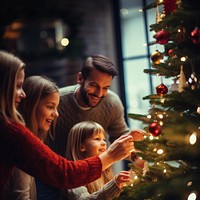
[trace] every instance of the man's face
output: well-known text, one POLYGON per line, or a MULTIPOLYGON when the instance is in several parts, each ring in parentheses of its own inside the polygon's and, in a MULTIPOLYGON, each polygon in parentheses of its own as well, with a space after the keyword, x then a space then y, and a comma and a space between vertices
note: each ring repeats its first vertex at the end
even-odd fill
POLYGON ((81 84, 80 90, 81 96, 81 102, 84 104, 81 106, 86 106, 93 107, 97 106, 102 99, 107 95, 108 90, 110 87, 112 80, 112 76, 107 74, 108 73, 103 73, 97 70, 93 70, 92 72, 91 70, 90 76, 85 80, 82 79, 81 84))

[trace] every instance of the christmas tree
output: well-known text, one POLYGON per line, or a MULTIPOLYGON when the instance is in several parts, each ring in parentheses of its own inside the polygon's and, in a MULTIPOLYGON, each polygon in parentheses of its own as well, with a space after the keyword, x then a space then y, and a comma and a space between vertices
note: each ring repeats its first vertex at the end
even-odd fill
POLYGON ((143 169, 134 164, 130 164, 132 181, 126 186, 118 199, 145 200, 143 199, 154 200, 162 199, 171 200, 193 200, 200 199, 200 185, 199 181, 200 175, 200 83, 200 6, 198 1, 174 0, 167 0, 161 1, 157 1, 145 7, 144 10, 152 9, 156 10, 156 17, 155 24, 151 24, 149 31, 154 33, 153 40, 147 45, 155 46, 155 50, 150 57, 152 65, 150 69, 143 70, 150 76, 161 76, 161 83, 155 89, 155 94, 150 94, 142 99, 148 100, 150 104, 150 108, 146 115, 142 114, 129 113, 129 117, 133 120, 143 121, 144 129, 147 133, 144 140, 139 142, 135 142, 135 147, 137 151, 137 155, 148 163, 148 168, 143 169), (172 79, 174 82, 169 88, 163 83, 167 79, 172 79), (158 45, 162 45, 164 50, 162 52, 158 50, 158 45))

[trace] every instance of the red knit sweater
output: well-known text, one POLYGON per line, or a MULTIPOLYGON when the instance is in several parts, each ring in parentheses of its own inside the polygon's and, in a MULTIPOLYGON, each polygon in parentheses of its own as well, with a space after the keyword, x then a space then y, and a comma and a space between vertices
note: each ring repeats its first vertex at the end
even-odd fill
POLYGON ((93 157, 85 160, 77 161, 76 163, 67 160, 59 156, 52 151, 45 145, 33 134, 24 126, 16 123, 10 123, 6 124, 0 121, 0 200, 3 199, 4 192, 6 183, 9 177, 14 165, 29 174, 44 182, 52 185, 61 189, 66 189, 81 186, 93 181, 101 176, 102 164, 99 157, 93 157))

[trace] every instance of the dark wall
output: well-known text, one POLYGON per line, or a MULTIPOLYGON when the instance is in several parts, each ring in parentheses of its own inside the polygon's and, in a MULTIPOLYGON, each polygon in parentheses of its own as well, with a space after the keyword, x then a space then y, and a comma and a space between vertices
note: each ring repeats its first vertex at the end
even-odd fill
POLYGON ((27 64, 27 76, 38 74, 49 76, 55 80, 60 87, 76 83, 76 75, 80 68, 82 61, 85 57, 94 53, 100 53, 110 57, 115 61, 113 22, 112 4, 110 0, 62 0, 56 1, 52 0, 48 1, 23 1, 12 0, 12 2, 7 3, 2 7, 0 9, 0 16, 1 26, 0 33, 1 39, 0 43, 1 49, 5 49, 13 52, 21 57, 27 64), (63 22, 65 34, 69 39, 70 42, 68 46, 61 50, 55 45, 55 24, 49 21, 61 20, 63 22), (15 21, 20 22, 24 26, 12 29, 15 26, 9 26, 15 21), (45 33, 49 37, 40 35, 45 32, 45 33), (6 29, 7 34, 4 33, 6 29))

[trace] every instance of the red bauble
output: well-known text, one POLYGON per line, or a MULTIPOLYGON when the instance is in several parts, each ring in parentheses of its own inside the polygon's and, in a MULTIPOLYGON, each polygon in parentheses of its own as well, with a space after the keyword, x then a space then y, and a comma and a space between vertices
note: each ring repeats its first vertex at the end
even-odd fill
POLYGON ((167 14, 168 14, 176 10, 176 0, 165 0, 164 3, 164 13, 167 14))
POLYGON ((162 44, 163 45, 168 43, 170 35, 168 31, 164 30, 160 30, 162 31, 157 32, 155 37, 158 44, 162 44))
POLYGON ((200 32, 199 28, 196 27, 191 33, 191 39, 194 44, 199 44, 200 42, 200 32))
POLYGON ((156 87, 156 91, 158 95, 160 95, 167 94, 168 90, 168 89, 163 83, 161 84, 160 85, 156 87))
POLYGON ((149 131, 154 137, 155 135, 155 137, 160 135, 161 133, 161 126, 155 122, 154 122, 150 124, 149 127, 149 131))
POLYGON ((173 49, 169 49, 168 54, 168 56, 174 56, 174 50, 173 49))

